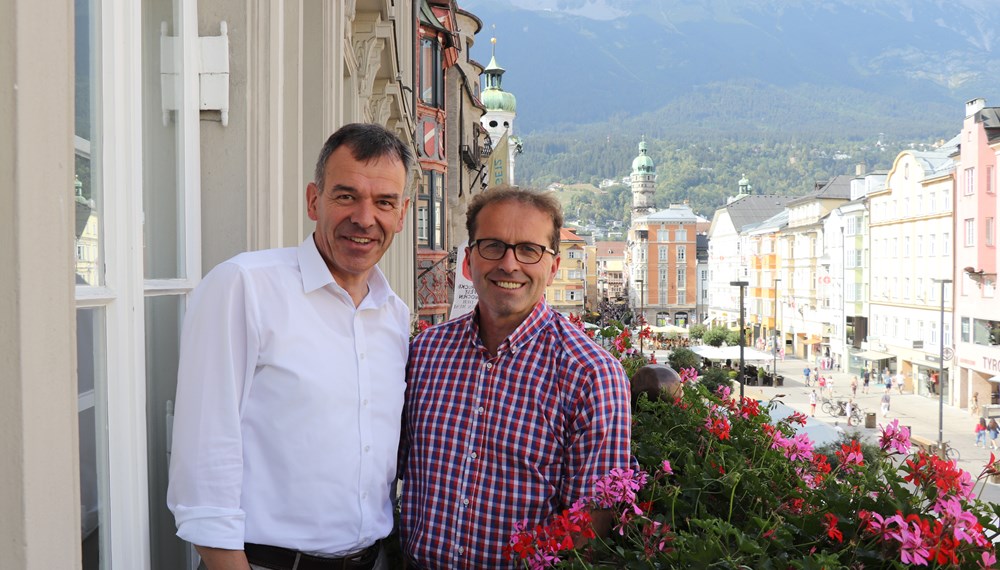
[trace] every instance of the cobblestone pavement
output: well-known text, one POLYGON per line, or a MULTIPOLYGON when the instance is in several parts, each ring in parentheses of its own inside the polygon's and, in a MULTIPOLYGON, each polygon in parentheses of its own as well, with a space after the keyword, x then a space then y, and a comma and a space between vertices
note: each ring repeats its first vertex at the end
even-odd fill
MULTIPOLYGON (((937 442, 938 438, 939 402, 937 398, 916 395, 905 391, 902 396, 893 388, 888 417, 880 415, 880 400, 885 387, 872 385, 868 394, 864 394, 859 380, 856 402, 864 413, 872 412, 876 413, 876 427, 898 419, 901 425, 909 427, 912 434, 937 442)), ((978 420, 966 411, 946 404, 943 409, 943 439, 960 452, 959 466, 977 478, 990 459, 990 449, 975 446, 974 427, 978 420)), ((809 394, 814 388, 805 386, 803 372, 807 361, 795 358, 787 358, 777 363, 778 373, 786 378, 782 387, 745 386, 745 395, 763 400, 776 399, 809 417, 809 394)), ((821 443, 836 436, 836 432, 832 431, 835 422, 849 432, 855 430, 872 441, 880 434, 878 427, 871 429, 860 426, 848 427, 844 417, 834 417, 822 411, 818 404, 815 415, 807 424, 806 429, 812 438, 821 443)), ((834 399, 849 399, 851 374, 827 370, 820 373, 824 376, 833 376, 834 399)), ((1000 484, 978 483, 975 490, 981 499, 1000 503, 1000 484)), ((657 351, 657 361, 666 362, 667 351, 657 351)), ((770 361, 765 364, 770 367, 770 361)))

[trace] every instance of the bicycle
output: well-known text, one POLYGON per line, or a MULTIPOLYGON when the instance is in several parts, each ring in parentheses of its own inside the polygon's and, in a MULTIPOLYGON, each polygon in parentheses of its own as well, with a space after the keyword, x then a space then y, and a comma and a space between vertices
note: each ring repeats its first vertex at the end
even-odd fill
POLYGON ((944 459, 958 461, 961 459, 960 451, 950 445, 948 441, 943 441, 941 444, 941 450, 937 444, 932 447, 931 452, 938 456, 939 458, 944 459))
MULTIPOLYGON (((837 417, 842 417, 847 416, 847 400, 831 400, 824 397, 822 406, 822 410, 832 416, 837 417)), ((863 412, 856 403, 852 405, 850 419, 853 425, 860 426, 863 419, 863 412)))

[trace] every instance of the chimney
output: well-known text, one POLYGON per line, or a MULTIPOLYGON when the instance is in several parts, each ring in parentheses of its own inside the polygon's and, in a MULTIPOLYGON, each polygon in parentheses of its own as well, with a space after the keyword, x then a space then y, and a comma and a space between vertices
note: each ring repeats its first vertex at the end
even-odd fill
POLYGON ((984 108, 986 103, 985 99, 980 97, 966 102, 966 117, 970 117, 972 116, 984 108))
POLYGON ((856 165, 856 176, 862 176, 865 174, 866 166, 864 163, 859 163, 857 164, 856 165))

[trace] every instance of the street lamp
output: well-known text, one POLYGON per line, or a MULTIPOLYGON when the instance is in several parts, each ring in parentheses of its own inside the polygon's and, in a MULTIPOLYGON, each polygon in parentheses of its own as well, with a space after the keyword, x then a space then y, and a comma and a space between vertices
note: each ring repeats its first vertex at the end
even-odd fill
POLYGON ((750 284, 746 281, 731 281, 730 285, 739 287, 740 334, 739 335, 740 361, 740 372, 739 376, 740 382, 740 396, 742 401, 744 395, 745 375, 744 366, 745 328, 744 319, 744 296, 745 288, 750 284))
POLYGON ((642 279, 637 279, 636 282, 640 289, 639 302, 640 307, 638 328, 639 332, 639 351, 641 356, 643 352, 643 347, 642 328, 644 323, 643 304, 644 282, 642 279))
POLYGON ((952 279, 932 279, 933 282, 940 283, 941 287, 940 319, 939 340, 939 360, 938 383, 939 409, 939 424, 938 449, 943 452, 943 416, 944 394, 944 326, 945 304, 945 288, 946 284, 952 283, 952 279))
POLYGON ((777 310, 778 304, 777 289, 778 283, 782 280, 779 278, 774 278, 774 306, 773 317, 774 321, 773 332, 773 364, 772 371, 774 383, 777 386, 777 375, 776 362, 778 351, 778 329, 777 310))

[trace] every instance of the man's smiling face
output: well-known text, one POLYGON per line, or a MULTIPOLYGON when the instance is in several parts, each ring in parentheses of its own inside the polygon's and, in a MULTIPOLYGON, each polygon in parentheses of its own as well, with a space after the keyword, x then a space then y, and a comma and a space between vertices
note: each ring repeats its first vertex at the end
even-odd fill
POLYGON ((335 149, 326 162, 324 184, 322 191, 312 182, 307 189, 308 215, 316 224, 314 237, 317 248, 337 282, 346 289, 365 281, 370 271, 381 258, 391 243, 395 234, 403 229, 408 201, 404 195, 407 174, 402 162, 390 156, 379 157, 365 163, 356 159, 347 145, 335 149))
MULTIPOLYGON (((537 263, 527 264, 517 261, 513 249, 508 249, 500 260, 486 260, 473 247, 466 254, 464 271, 471 280, 479 296, 479 307, 481 314, 495 322, 504 322, 516 325, 523 321, 542 297, 547 286, 552 283, 559 266, 559 258, 545 252, 537 263)), ((548 214, 531 205, 512 200, 492 203, 484 207, 476 218, 476 236, 470 236, 470 240, 496 239, 511 244, 527 242, 551 247, 553 228, 553 220, 548 214)))

